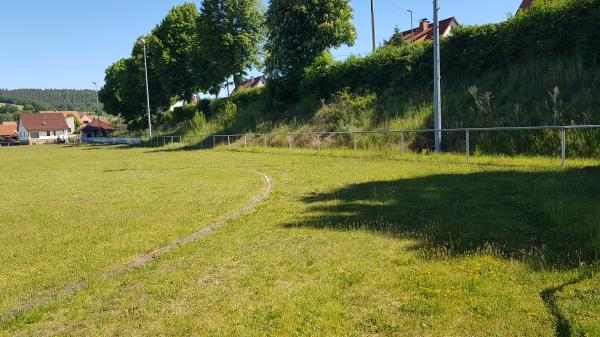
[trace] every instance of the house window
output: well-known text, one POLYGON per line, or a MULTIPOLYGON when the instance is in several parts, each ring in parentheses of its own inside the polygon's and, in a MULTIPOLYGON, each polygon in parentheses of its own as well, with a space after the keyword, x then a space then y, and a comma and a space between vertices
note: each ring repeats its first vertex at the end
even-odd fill
POLYGON ((30 138, 34 139, 38 139, 39 137, 39 132, 31 132, 30 134, 30 138))
POLYGON ((51 136, 51 132, 49 131, 45 132, 47 133, 46 136, 49 137, 51 136))

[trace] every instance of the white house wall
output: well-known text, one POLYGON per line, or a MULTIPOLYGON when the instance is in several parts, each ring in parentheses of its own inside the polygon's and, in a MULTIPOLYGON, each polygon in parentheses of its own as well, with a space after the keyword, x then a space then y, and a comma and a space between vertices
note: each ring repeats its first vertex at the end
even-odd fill
MULTIPOLYGON (((67 139, 69 135, 69 130, 59 131, 50 131, 50 136, 47 135, 47 131, 39 131, 39 138, 31 138, 31 133, 23 127, 21 125, 19 128, 19 139, 22 141, 29 141, 38 142, 52 141, 60 139, 67 139)), ((31 132, 36 132, 35 130, 31 132)))

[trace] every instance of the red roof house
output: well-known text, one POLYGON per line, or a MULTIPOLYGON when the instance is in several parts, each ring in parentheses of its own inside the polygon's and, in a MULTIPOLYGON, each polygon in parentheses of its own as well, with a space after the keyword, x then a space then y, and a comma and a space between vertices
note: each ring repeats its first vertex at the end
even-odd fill
POLYGON ((529 9, 533 4, 533 0, 523 0, 517 12, 520 12, 529 9))
MULTIPOLYGON (((429 40, 433 40, 434 31, 433 26, 427 19, 421 19, 419 26, 412 30, 402 32, 403 37, 409 42, 421 42, 429 40)), ((440 29, 440 36, 445 37, 451 34, 452 27, 462 26, 455 17, 452 17, 447 19, 439 21, 440 29)))
POLYGON ((18 126, 17 122, 4 122, 0 123, 0 139, 11 140, 18 140, 19 137, 18 126))
POLYGON ((237 92, 243 90, 247 90, 249 89, 262 87, 266 84, 266 80, 265 76, 258 76, 260 77, 253 78, 244 82, 237 87, 235 88, 234 92, 237 92))
POLYGON ((19 120, 19 127, 18 129, 21 142, 29 144, 48 143, 52 143, 60 140, 65 141, 68 139, 70 129, 62 113, 30 113, 26 114, 21 114, 19 120))
POLYGON ((85 138, 100 137, 107 137, 111 135, 117 129, 110 125, 98 119, 94 119, 89 123, 82 128, 80 132, 81 133, 81 137, 85 138))

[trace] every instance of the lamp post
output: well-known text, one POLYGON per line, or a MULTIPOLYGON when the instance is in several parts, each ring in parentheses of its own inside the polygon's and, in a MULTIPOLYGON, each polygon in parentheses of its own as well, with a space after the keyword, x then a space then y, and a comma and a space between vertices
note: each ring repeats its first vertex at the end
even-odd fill
POLYGON ((150 141, 152 138, 152 131, 151 116, 150 99, 149 92, 148 73, 147 64, 146 45, 146 41, 142 38, 140 38, 137 42, 143 46, 144 61, 145 79, 146 90, 147 106, 148 129, 150 141))
MULTIPOLYGON (((94 84, 96 93, 96 115, 99 120, 99 114, 100 110, 99 105, 99 96, 97 82, 93 81, 90 83, 94 84)), ((101 133, 100 128, 99 126, 98 128, 98 132, 100 135, 101 138, 101 133)), ((100 124, 98 125, 100 126, 100 124)))
POLYGON ((406 11, 410 13, 411 27, 411 43, 415 42, 412 40, 414 36, 414 31, 413 14, 413 10, 408 10, 406 11))
POLYGON ((433 0, 434 20, 434 102, 435 132, 435 152, 442 152, 442 119, 441 96, 441 79, 440 56, 440 38, 439 15, 439 11, 438 0, 433 0))

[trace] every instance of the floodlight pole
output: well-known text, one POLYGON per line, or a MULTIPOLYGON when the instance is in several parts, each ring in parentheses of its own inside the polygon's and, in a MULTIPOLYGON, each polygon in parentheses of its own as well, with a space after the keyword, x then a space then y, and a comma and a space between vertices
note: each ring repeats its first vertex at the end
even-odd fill
POLYGON ((375 15, 374 0, 371 0, 371 18, 372 38, 372 49, 374 53, 376 49, 376 30, 375 25, 376 27, 375 19, 375 15))
MULTIPOLYGON (((94 84, 96 93, 96 115, 99 120, 99 110, 100 112, 99 103, 99 96, 97 82, 93 81, 91 82, 94 84)), ((99 128, 99 132, 100 134, 100 130, 99 128)))
POLYGON ((440 38, 439 15, 439 9, 438 0, 433 0, 434 20, 434 110, 435 128, 435 152, 442 152, 442 127, 441 86, 441 77, 440 54, 440 38))
POLYGON ((413 14, 413 10, 408 10, 406 11, 410 13, 411 27, 411 43, 413 43, 414 31, 414 27, 413 14))
POLYGON ((148 73, 147 62, 146 47, 146 43, 144 39, 140 39, 139 42, 143 46, 144 60, 145 77, 147 105, 148 130, 149 134, 149 138, 151 141, 152 137, 152 131, 151 116, 150 99, 149 92, 148 73))

